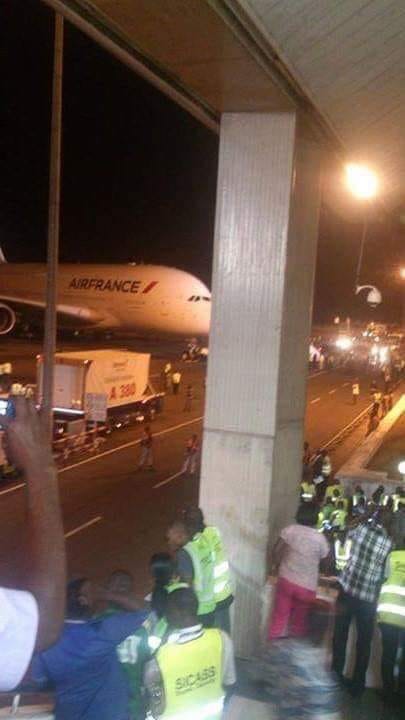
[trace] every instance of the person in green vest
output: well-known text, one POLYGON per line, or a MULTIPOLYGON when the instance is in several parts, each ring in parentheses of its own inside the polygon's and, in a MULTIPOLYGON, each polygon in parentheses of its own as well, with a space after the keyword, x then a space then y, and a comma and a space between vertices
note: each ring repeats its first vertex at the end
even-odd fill
POLYGON ((317 526, 316 526, 319 531, 322 531, 329 522, 331 515, 335 509, 334 505, 330 499, 321 507, 321 508, 318 514, 317 526))
POLYGON ((211 548, 206 538, 201 531, 192 536, 184 521, 178 519, 168 528, 167 537, 170 550, 175 554, 176 572, 180 581, 185 583, 194 589, 198 599, 198 616, 204 627, 213 627, 215 620, 215 607, 216 607, 214 586, 215 582, 214 575, 214 560, 211 548))
POLYGON ((332 482, 332 483, 328 485, 325 494, 325 500, 332 500, 332 502, 336 504, 343 497, 344 493, 344 489, 339 480, 336 477, 332 482))
POLYGON ((403 534, 397 550, 390 553, 386 566, 386 579, 381 588, 377 606, 377 616, 382 638, 382 648, 381 669, 384 697, 389 702, 395 701, 397 692, 402 695, 402 701, 405 705, 405 534, 403 534), (397 686, 394 672, 397 658, 401 652, 401 656, 397 686))
POLYGON ((300 485, 300 497, 303 502, 312 502, 316 495, 316 488, 314 483, 304 479, 300 485))
POLYGON ((168 626, 166 615, 167 603, 169 594, 180 587, 188 587, 187 583, 181 583, 177 575, 174 561, 170 554, 161 552, 153 554, 150 560, 150 570, 155 583, 151 593, 147 599, 150 603, 152 614, 152 627, 149 634, 148 643, 151 652, 154 653, 167 638, 168 626))
POLYGON ((347 564, 350 559, 352 546, 352 541, 347 535, 346 531, 338 532, 335 540, 334 545, 335 567, 337 572, 340 573, 344 570, 347 564))
MULTIPOLYGON (((143 685, 143 675, 146 662, 150 660, 153 654, 150 648, 148 640, 153 628, 153 618, 149 617, 144 622, 141 627, 123 641, 117 648, 118 658, 126 674, 130 691, 130 701, 129 706, 132 720, 144 720, 146 715, 146 709, 143 685)), ((109 577, 106 584, 107 595, 131 598, 134 598, 134 581, 132 575, 124 570, 116 570, 109 577)), ((123 609, 112 601, 104 613, 104 615, 113 613, 123 609)))
POLYGON ((347 518, 347 511, 344 504, 343 499, 337 502, 336 508, 331 514, 330 519, 330 523, 333 529, 344 530, 346 526, 347 518))
POLYGON ((216 606, 215 609, 215 626, 223 630, 229 634, 231 633, 230 608, 234 600, 232 583, 229 564, 220 531, 217 527, 205 525, 204 516, 201 508, 195 507, 189 507, 184 514, 184 520, 191 536, 194 537, 201 533, 210 546, 214 563, 214 593, 216 606))
POLYGON ((145 668, 144 681, 148 699, 149 717, 155 720, 176 720, 182 718, 213 720, 222 720, 225 698, 231 691, 236 679, 232 641, 226 633, 214 628, 204 629, 197 615, 199 604, 196 594, 191 588, 181 588, 169 593, 167 608, 167 618, 169 626, 169 634, 167 640, 157 651, 155 655, 145 668))
POLYGON ((393 501, 393 512, 397 512, 402 509, 405 509, 405 490, 402 486, 398 486, 395 491, 396 492, 392 495, 393 501))

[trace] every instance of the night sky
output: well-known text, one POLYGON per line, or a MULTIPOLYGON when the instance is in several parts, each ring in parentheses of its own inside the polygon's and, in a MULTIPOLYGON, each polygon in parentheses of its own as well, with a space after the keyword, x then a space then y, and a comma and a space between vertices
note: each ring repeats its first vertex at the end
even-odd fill
MULTIPOLYGON (((186 113, 69 25, 65 23, 65 44, 63 165, 60 261, 116 262, 143 261, 176 266, 191 271, 210 285, 215 205, 218 138, 186 113)), ((52 12, 38 0, 0 0, 0 161, 1 165, 0 242, 9 261, 45 260, 47 219, 49 142, 53 25, 52 12)), ((352 290, 361 228, 360 223, 348 222, 324 206, 321 215, 313 319, 328 322, 335 314, 373 317, 364 302, 354 299, 352 290)), ((393 322, 399 315, 401 304, 401 286, 395 279, 395 271, 403 256, 403 237, 385 223, 372 222, 365 254, 364 274, 383 291, 385 303, 377 315, 393 322)))

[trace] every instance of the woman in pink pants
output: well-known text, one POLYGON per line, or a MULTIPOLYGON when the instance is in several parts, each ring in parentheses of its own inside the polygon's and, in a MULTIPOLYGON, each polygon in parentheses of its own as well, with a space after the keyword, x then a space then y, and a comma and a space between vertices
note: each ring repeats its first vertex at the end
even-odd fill
POLYGON ((320 561, 328 556, 330 549, 325 537, 315 529, 319 510, 316 504, 308 502, 302 504, 298 510, 295 523, 283 529, 274 549, 274 560, 279 566, 278 579, 276 587, 274 606, 269 629, 269 639, 274 639, 290 636, 300 637, 307 633, 307 621, 310 608, 315 599, 317 586, 320 561))

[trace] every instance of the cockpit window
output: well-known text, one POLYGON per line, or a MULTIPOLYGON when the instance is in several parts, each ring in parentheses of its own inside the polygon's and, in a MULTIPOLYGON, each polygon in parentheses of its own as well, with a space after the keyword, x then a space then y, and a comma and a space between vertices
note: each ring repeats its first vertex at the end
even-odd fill
POLYGON ((207 297, 204 296, 202 299, 207 302, 210 302, 211 300, 211 298, 207 297))
POLYGON ((189 298, 188 297, 188 302, 190 302, 194 301, 195 297, 194 295, 192 296, 189 298))

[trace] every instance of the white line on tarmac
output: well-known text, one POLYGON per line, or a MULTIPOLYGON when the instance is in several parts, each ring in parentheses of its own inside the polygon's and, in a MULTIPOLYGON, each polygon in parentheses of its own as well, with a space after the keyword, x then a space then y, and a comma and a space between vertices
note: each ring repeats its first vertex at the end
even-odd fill
POLYGON ((314 404, 320 401, 321 398, 319 397, 316 398, 310 401, 310 404, 314 404))
MULTIPOLYGON (((139 439, 129 442, 111 449, 102 453, 99 453, 69 466, 58 469, 58 475, 74 468, 97 460, 101 458, 132 446, 140 445, 141 439, 140 437, 139 439)), ((193 419, 168 428, 153 434, 154 437, 158 437, 164 435, 192 424, 198 422, 203 419, 203 415, 193 419)), ((21 483, 5 490, 0 491, 0 495, 14 492, 24 487, 25 483, 21 483)))
POLYGON ((329 392, 330 396, 331 395, 335 393, 337 389, 336 388, 331 390, 329 392))
MULTIPOLYGON (((64 467, 58 470, 59 475, 60 474, 76 467, 98 460, 98 459, 109 455, 132 446, 139 445, 142 438, 138 438, 137 440, 131 441, 106 451, 99 453, 69 466, 64 467)), ((167 434, 181 428, 197 422, 203 419, 203 415, 193 419, 152 434, 154 438, 167 434)))
POLYGON ((15 491, 23 487, 24 487, 24 483, 21 483, 17 485, 7 489, 0 491, 0 495, 4 495, 15 491))
POLYGON ((65 532, 64 538, 68 538, 95 524, 101 521, 103 518, 102 516, 98 516, 94 518, 93 518, 85 523, 84 523, 76 528, 66 533, 65 532))
POLYGON ((308 379, 311 379, 320 375, 325 374, 329 371, 325 370, 321 370, 314 373, 312 373, 308 375, 308 379))
POLYGON ((183 475, 183 471, 180 471, 175 474, 169 477, 153 486, 153 489, 156 489, 170 482, 176 478, 182 475, 183 475))
POLYGON ((344 383, 343 382, 342 387, 350 386, 348 385, 351 383, 348 382, 344 383))

